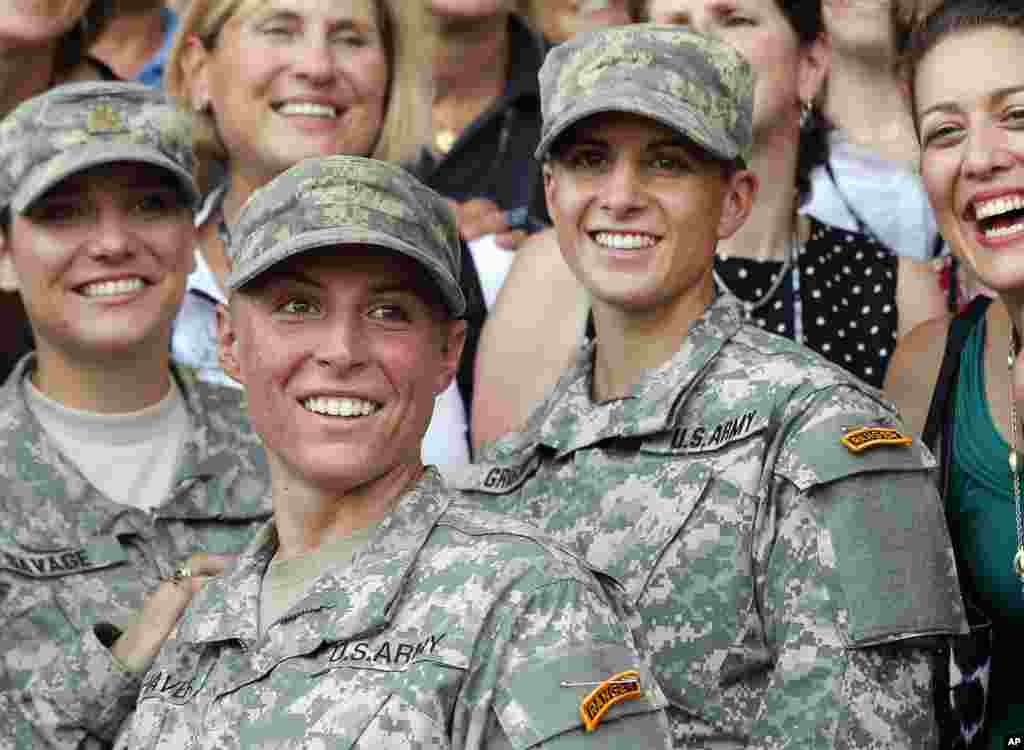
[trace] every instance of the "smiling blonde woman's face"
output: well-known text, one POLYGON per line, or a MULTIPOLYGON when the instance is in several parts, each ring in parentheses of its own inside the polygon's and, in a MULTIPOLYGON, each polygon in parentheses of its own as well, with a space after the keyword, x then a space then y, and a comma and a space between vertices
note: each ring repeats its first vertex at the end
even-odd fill
POLYGON ((382 31, 378 26, 375 0, 269 0, 244 6, 224 24, 212 49, 196 44, 193 50, 197 63, 190 84, 192 102, 203 102, 211 111, 233 172, 255 188, 302 159, 331 154, 370 155, 380 135, 388 97, 388 62, 382 31))

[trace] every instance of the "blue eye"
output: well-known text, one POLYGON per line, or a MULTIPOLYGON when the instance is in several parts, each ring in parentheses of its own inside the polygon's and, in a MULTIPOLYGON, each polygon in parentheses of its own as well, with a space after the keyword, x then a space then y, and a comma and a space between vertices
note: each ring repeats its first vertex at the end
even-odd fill
POLYGON ((320 311, 319 306, 312 302, 302 299, 291 299, 278 307, 276 311, 289 316, 300 317, 305 317, 317 315, 320 311))
POLYGON ((690 171, 690 164, 681 158, 672 156, 659 156, 651 159, 650 164, 651 168, 660 171, 674 173, 690 171))
POLYGON ((923 146, 928 147, 934 145, 939 146, 950 145, 956 141, 958 135, 962 133, 962 128, 956 125, 950 124, 944 124, 927 131, 923 138, 923 146))

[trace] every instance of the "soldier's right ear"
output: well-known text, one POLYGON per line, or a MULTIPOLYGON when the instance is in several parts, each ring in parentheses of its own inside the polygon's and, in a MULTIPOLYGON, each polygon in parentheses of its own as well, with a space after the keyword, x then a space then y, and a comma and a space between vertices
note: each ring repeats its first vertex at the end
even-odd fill
POLYGON ((0 290, 13 293, 18 291, 20 287, 18 276, 8 246, 7 240, 10 227, 0 229, 0 290))
POLYGON ((231 301, 226 305, 217 305, 217 338, 219 363, 224 372, 232 378, 239 382, 244 383, 241 373, 240 361, 238 349, 239 344, 230 307, 231 301))

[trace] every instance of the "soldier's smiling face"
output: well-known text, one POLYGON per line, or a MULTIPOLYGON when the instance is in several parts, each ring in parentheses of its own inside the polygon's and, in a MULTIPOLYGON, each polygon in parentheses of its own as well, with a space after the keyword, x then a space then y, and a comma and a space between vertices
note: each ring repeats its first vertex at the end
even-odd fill
POLYGON ((245 385, 249 418, 265 443, 277 488, 283 481, 341 494, 419 468, 421 441, 432 413, 435 397, 447 388, 453 378, 464 336, 465 322, 449 320, 439 297, 418 264, 404 256, 376 248, 348 245, 303 253, 279 264, 233 295, 229 312, 221 316, 221 358, 226 371, 245 385))
POLYGON ((93 168, 67 177, 34 202, 22 214, 14 214, 3 247, 12 266, 39 348, 64 352, 64 358, 120 356, 149 347, 155 357, 166 348, 172 322, 184 295, 187 277, 193 268, 195 233, 191 208, 175 177, 162 168, 131 162, 121 162, 93 168))
POLYGON ((564 258, 598 304, 642 314, 690 300, 699 310, 711 300, 712 288, 711 268, 717 240, 732 234, 744 221, 756 184, 745 170, 733 170, 672 129, 652 119, 627 113, 609 112, 588 117, 560 138, 544 171, 546 196, 564 258))

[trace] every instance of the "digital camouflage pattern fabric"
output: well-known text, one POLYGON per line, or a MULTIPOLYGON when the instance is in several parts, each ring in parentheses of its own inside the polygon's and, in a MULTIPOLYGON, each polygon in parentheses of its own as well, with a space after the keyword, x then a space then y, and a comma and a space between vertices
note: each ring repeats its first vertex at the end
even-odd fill
POLYGON ((407 255, 424 267, 440 290, 452 317, 462 317, 467 305, 459 283, 461 264, 461 247, 455 219, 445 200, 398 165, 355 156, 335 156, 307 160, 299 163, 250 196, 239 217, 228 252, 232 268, 225 284, 233 291, 280 262, 305 251, 346 244, 375 245, 407 255))
POLYGON ((550 51, 539 74, 543 125, 536 158, 543 159, 560 135, 584 118, 600 112, 619 111, 650 117, 685 135, 721 160, 749 162, 752 148, 752 120, 755 73, 738 51, 721 40, 676 26, 636 24, 581 33, 550 51))
POLYGON ((97 165, 125 161, 136 161, 163 167, 176 176, 184 191, 197 205, 199 196, 193 177, 195 162, 192 146, 192 123, 188 115, 179 111, 161 91, 138 83, 116 82, 83 82, 55 87, 22 103, 0 122, 0 208, 8 207, 20 214, 48 190, 69 175, 97 165))
POLYGON ((0 689, 12 708, 0 711, 0 748, 108 748, 122 722, 134 706, 142 676, 123 672, 107 650, 114 632, 93 629, 96 622, 126 625, 142 607, 144 595, 188 556, 197 551, 239 553, 270 516, 268 473, 261 444, 248 425, 239 391, 198 382, 188 371, 174 371, 193 425, 179 465, 175 484, 166 501, 150 512, 115 504, 91 485, 46 435, 26 404, 22 382, 34 365, 30 354, 0 389, 0 689))
POLYGON ((596 404, 590 399, 593 349, 587 346, 522 432, 495 441, 455 485, 477 492, 476 500, 534 523, 614 577, 625 592, 638 642, 646 648, 670 704, 669 713, 676 748, 919 748, 936 746, 930 637, 962 631, 966 625, 945 517, 930 473, 935 461, 920 443, 879 445, 853 453, 841 439, 861 427, 885 427, 905 435, 905 427, 879 392, 797 344, 743 323, 742 307, 733 297, 716 300, 690 329, 674 358, 643 376, 627 398, 596 404))
POLYGON ((663 696, 631 644, 631 636, 596 579, 567 554, 542 541, 535 528, 475 507, 450 510, 455 493, 443 487, 439 475, 430 468, 375 531, 347 568, 325 571, 300 602, 258 637, 257 622, 261 577, 276 549, 274 526, 269 524, 234 568, 199 591, 144 681, 132 727, 119 747, 217 750, 288 747, 375 750, 418 748, 663 748, 668 739, 663 696), (593 733, 583 731, 580 705, 598 683, 627 669, 639 671, 642 695, 613 704, 593 733))

